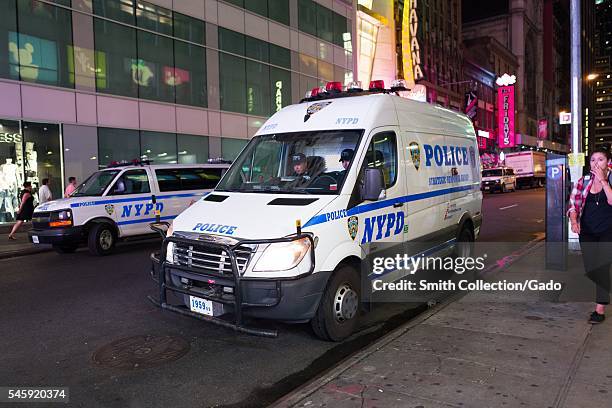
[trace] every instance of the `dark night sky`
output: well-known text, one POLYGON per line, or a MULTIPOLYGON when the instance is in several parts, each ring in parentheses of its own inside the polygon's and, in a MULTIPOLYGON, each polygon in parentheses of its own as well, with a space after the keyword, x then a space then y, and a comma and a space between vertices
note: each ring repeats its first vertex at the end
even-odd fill
POLYGON ((462 18, 463 22, 468 22, 507 13, 509 8, 509 0, 462 0, 462 18))

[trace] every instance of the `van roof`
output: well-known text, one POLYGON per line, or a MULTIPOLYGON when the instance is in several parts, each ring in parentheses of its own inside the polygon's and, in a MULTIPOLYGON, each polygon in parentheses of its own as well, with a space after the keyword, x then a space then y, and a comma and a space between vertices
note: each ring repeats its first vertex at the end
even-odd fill
POLYGON ((128 169, 140 169, 146 167, 154 169, 191 168, 227 168, 231 165, 225 163, 219 164, 220 163, 211 164, 141 164, 129 164, 110 166, 101 170, 128 169))
POLYGON ((370 129, 382 126, 400 126, 417 131, 451 134, 462 137, 476 138, 472 122, 466 115, 437 105, 416 101, 398 96, 394 94, 378 93, 374 94, 316 100, 287 106, 268 119, 255 135, 309 131, 352 129, 370 129))

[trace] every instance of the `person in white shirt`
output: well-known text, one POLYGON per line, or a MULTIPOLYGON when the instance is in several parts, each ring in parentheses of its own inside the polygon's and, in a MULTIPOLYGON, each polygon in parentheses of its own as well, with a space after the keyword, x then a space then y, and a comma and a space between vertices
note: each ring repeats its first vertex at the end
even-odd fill
POLYGON ((49 180, 50 179, 46 178, 42 180, 42 185, 39 189, 38 196, 39 194, 39 204, 43 204, 44 203, 52 200, 52 194, 50 189, 48 185, 49 184, 49 180))

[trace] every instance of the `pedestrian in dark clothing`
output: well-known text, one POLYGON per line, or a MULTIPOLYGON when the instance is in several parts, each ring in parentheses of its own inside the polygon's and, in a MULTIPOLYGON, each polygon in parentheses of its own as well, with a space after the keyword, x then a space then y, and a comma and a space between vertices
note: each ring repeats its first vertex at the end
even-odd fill
POLYGON ((583 177, 579 180, 572 192, 570 199, 570 207, 568 211, 571 222, 571 230, 579 236, 586 274, 596 285, 596 305, 595 310, 590 317, 589 322, 595 324, 603 322, 605 318, 605 306, 610 303, 610 266, 612 262, 612 174, 609 169, 610 153, 605 150, 596 150, 590 156, 590 174, 583 177))
POLYGON ((32 187, 31 182, 27 181, 23 183, 24 189, 21 194, 21 200, 20 205, 16 219, 17 221, 8 237, 11 240, 16 240, 16 237, 14 235, 20 228, 23 223, 31 220, 33 215, 34 207, 34 198, 32 194, 32 187))

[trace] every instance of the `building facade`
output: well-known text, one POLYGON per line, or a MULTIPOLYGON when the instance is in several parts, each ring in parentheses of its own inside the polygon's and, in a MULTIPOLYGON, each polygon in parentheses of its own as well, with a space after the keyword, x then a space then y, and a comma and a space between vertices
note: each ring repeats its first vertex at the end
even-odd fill
POLYGON ((356 64, 353 54, 354 21, 355 11, 351 0, 149 0, 0 0, 0 114, 0 193, 3 199, 0 208, 0 223, 13 221, 19 186, 27 179, 37 187, 43 178, 49 178, 54 197, 59 197, 68 177, 75 176, 79 181, 113 161, 149 159, 157 163, 195 163, 218 157, 233 159, 268 116, 288 104, 299 101, 307 90, 333 80, 351 82, 356 64))
POLYGON ((612 144, 612 0, 596 0, 596 9, 595 48, 596 57, 594 69, 597 75, 592 82, 595 84, 595 103, 594 116, 591 120, 594 125, 592 125, 594 139, 592 143, 595 148, 601 148, 610 149, 612 144))

